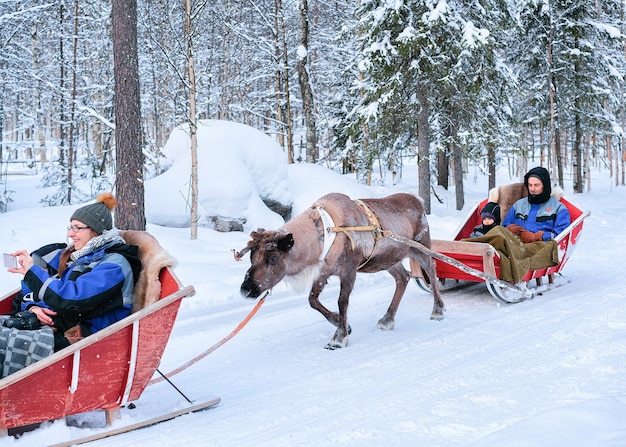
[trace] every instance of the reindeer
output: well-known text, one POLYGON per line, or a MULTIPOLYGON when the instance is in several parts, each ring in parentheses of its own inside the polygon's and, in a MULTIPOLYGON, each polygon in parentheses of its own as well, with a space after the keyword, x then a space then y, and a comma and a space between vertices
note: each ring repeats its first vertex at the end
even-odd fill
POLYGON ((301 290, 310 285, 309 304, 338 329, 325 348, 332 349, 346 347, 351 329, 347 322, 347 309, 357 272, 372 273, 387 270, 396 282, 394 295, 387 311, 377 324, 381 330, 393 330, 395 315, 411 276, 401 261, 408 257, 413 277, 419 267, 431 282, 434 298, 434 304, 431 319, 443 320, 444 304, 440 296, 433 259, 422 252, 384 236, 383 232, 389 232, 417 241, 430 249, 431 241, 422 199, 410 194, 400 193, 383 198, 352 200, 345 194, 331 193, 320 198, 311 207, 276 230, 259 229, 250 233, 251 239, 243 250, 234 253, 237 260, 250 250, 251 266, 246 273, 240 291, 244 297, 254 299, 284 279, 296 290, 301 290), (332 312, 320 303, 319 297, 330 276, 339 276, 340 290, 338 300, 338 313, 332 312))

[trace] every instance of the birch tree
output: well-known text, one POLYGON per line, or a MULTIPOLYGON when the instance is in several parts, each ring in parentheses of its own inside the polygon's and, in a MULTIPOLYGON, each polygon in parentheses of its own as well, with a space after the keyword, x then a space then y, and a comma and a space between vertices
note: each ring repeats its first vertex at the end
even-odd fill
POLYGON ((190 142, 191 171, 190 175, 191 189, 191 198, 190 202, 191 214, 191 240, 197 239, 198 216, 198 158, 197 153, 198 149, 197 132, 196 99, 196 83, 194 59, 194 42, 193 19, 197 12, 192 9, 192 0, 185 0, 185 7, 184 34, 186 45, 187 75, 187 84, 189 107, 188 119, 190 142))
POLYGON ((309 12, 307 0, 299 0, 300 25, 299 28, 299 43, 297 51, 297 69, 305 121, 306 135, 306 161, 309 163, 316 163, 319 157, 317 145, 316 124, 314 109, 314 101, 313 94, 310 82, 308 61, 309 59, 309 12))

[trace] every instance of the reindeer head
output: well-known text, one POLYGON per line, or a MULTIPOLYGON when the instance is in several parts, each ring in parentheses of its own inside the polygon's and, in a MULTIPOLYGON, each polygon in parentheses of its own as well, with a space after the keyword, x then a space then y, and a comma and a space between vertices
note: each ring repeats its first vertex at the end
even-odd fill
POLYGON ((234 253, 235 259, 239 260, 250 250, 251 266, 246 273, 245 277, 240 289, 241 294, 247 298, 257 298, 265 291, 270 289, 284 278, 288 259, 289 253, 294 244, 293 234, 279 231, 266 231, 263 229, 259 229, 250 234, 252 240, 247 243, 246 247, 238 252, 234 253))

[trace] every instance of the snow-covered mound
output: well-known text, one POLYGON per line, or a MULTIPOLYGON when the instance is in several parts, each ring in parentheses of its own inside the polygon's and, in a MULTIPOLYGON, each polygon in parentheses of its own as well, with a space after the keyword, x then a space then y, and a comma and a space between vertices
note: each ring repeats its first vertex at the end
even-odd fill
MULTIPOLYGON (((273 139, 262 132, 249 126, 233 122, 218 120, 200 120, 198 124, 197 134, 198 144, 198 213, 200 226, 215 228, 215 219, 241 222, 245 231, 259 227, 274 228, 285 222, 279 214, 269 209, 264 202, 275 202, 289 207, 292 203, 291 193, 288 189, 287 158, 279 145, 273 139)), ((173 227, 190 226, 191 162, 189 127, 185 124, 174 129, 163 150, 170 166, 165 172, 147 181, 145 198, 146 218, 149 223, 173 227)))

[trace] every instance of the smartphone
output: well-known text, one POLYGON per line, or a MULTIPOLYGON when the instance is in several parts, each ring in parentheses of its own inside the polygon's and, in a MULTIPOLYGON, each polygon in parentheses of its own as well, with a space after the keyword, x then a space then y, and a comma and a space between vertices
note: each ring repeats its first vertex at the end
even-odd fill
POLYGON ((18 268, 18 266, 17 257, 11 255, 6 253, 3 254, 4 260, 4 266, 8 268, 18 268))

